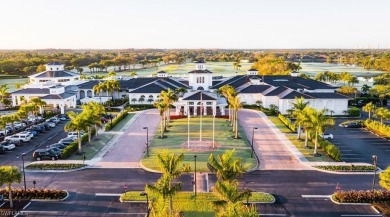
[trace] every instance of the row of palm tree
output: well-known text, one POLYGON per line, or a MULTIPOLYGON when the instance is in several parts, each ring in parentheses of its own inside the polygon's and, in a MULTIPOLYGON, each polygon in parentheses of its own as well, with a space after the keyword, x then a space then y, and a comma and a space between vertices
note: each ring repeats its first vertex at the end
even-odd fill
POLYGON ((301 128, 303 128, 305 132, 305 147, 308 147, 308 141, 309 133, 314 133, 315 139, 314 155, 318 155, 318 135, 323 134, 326 129, 334 125, 335 123, 333 118, 328 116, 327 115, 328 109, 317 110, 308 106, 308 103, 304 101, 304 98, 296 98, 293 104, 293 115, 296 119, 295 123, 298 128, 298 139, 300 139, 301 128))
POLYGON ((339 74, 337 73, 327 71, 323 72, 317 73, 314 79, 316 80, 330 82, 335 83, 338 81, 343 81, 345 85, 347 82, 348 86, 354 86, 354 84, 358 84, 359 82, 358 78, 352 74, 348 72, 343 72, 339 74))
POLYGON ((90 102, 87 104, 82 106, 83 110, 80 114, 78 114, 72 111, 67 113, 71 120, 65 125, 64 129, 66 132, 73 131, 77 132, 78 148, 78 152, 80 153, 82 152, 80 132, 85 131, 89 132, 88 133, 88 140, 90 143, 92 127, 95 127, 96 133, 96 137, 98 134, 98 127, 101 126, 101 115, 105 113, 105 109, 102 105, 95 102, 90 102))
POLYGON ((120 84, 119 81, 115 80, 107 80, 98 84, 93 87, 93 90, 95 94, 99 94, 100 100, 100 104, 101 102, 102 92, 106 92, 107 94, 108 97, 110 93, 111 95, 113 101, 115 101, 114 96, 114 92, 117 91, 119 92, 120 88, 120 84))
POLYGON ((383 120, 389 120, 390 118, 390 110, 385 107, 383 107, 377 108, 375 104, 371 102, 362 107, 363 111, 368 112, 369 116, 368 117, 369 120, 371 120, 371 116, 372 112, 374 114, 373 116, 380 119, 380 122, 383 123, 383 120))
POLYGON ((226 98, 228 102, 229 114, 229 121, 231 121, 231 123, 232 129, 235 134, 235 137, 237 140, 238 136, 238 110, 243 107, 239 97, 238 98, 237 93, 233 86, 228 85, 224 85, 218 89, 218 93, 222 95, 226 98))

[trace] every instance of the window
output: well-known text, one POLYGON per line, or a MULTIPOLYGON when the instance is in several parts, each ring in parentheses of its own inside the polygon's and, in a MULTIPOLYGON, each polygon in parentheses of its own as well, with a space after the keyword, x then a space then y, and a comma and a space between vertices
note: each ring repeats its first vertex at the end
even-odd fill
POLYGON ((70 79, 58 79, 58 82, 66 82, 70 81, 70 79))
POLYGON ((197 79, 196 83, 204 83, 204 79, 205 81, 204 77, 197 77, 197 79))

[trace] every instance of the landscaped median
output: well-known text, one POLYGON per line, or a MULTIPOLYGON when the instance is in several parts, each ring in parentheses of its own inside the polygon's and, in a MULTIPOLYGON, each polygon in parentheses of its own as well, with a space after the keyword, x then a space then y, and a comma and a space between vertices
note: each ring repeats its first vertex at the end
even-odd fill
POLYGON ((315 168, 328 171, 339 172, 373 172, 376 168, 375 166, 371 165, 356 165, 352 164, 350 165, 324 165, 314 166, 315 168))
MULTIPOLYGON (((197 196, 195 197, 193 192, 178 192, 173 198, 173 202, 174 210, 181 210, 186 217, 199 216, 215 216, 212 202, 219 199, 212 193, 197 193, 197 196)), ((275 198, 271 194, 259 192, 252 192, 252 196, 248 198, 249 203, 275 203, 275 198)), ((141 192, 137 191, 131 191, 133 192, 128 192, 121 195, 120 200, 122 202, 146 202, 145 196, 140 196, 141 192)), ((151 192, 148 195, 150 200, 158 197, 159 196, 151 192)), ((246 200, 242 202, 246 204, 246 200)))
MULTIPOLYGON (((12 188, 12 199, 15 200, 64 200, 68 197, 69 193, 67 191, 61 190, 52 189, 36 188, 22 189, 24 188, 12 188)), ((8 199, 9 197, 9 193, 8 189, 2 188, 0 190, 0 195, 4 195, 4 197, 8 199)))
POLYGON ((74 163, 42 163, 38 162, 36 163, 32 163, 26 166, 26 169, 35 170, 70 170, 82 168, 88 165, 84 164, 74 163))

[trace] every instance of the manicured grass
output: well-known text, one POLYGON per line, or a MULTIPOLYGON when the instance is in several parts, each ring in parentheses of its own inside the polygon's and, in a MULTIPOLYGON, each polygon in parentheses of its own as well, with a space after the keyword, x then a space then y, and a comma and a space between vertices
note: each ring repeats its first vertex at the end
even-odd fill
POLYGON ((279 118, 275 117, 271 116, 273 117, 269 117, 269 118, 279 129, 283 134, 284 132, 286 136, 295 146, 309 161, 314 162, 334 162, 334 160, 330 158, 327 154, 320 149, 318 149, 318 153, 322 155, 319 157, 315 157, 313 156, 314 148, 314 143, 313 143, 309 141, 308 144, 310 148, 306 148, 305 145, 304 138, 305 136, 303 132, 300 140, 297 139, 297 135, 296 133, 292 133, 291 130, 286 127, 279 119, 279 118))
MULTIPOLYGON (((83 151, 85 152, 86 160, 89 160, 93 158, 111 139, 114 135, 110 134, 108 134, 102 133, 104 134, 100 134, 96 140, 96 137, 92 137, 90 145, 89 143, 87 143, 84 145, 83 146, 83 151)), ((81 155, 74 154, 69 158, 67 159, 71 160, 82 160, 83 156, 81 155)))
MULTIPOLYGON (((182 211, 185 217, 209 216, 211 217, 216 215, 213 210, 212 201, 215 201, 217 198, 211 193, 197 193, 196 199, 193 192, 179 192, 174 196, 173 200, 174 210, 178 211, 182 211)), ((251 197, 249 198, 249 202, 260 203, 270 203, 274 201, 274 197, 267 193, 253 192, 251 197)), ((121 196, 122 201, 145 201, 145 197, 140 195, 141 192, 134 191, 132 192, 127 192, 121 196)), ((149 193, 149 199, 155 198, 158 196, 153 193, 149 193)))
POLYGON ((110 131, 120 131, 122 127, 126 125, 134 115, 134 113, 128 113, 126 117, 113 127, 110 131))
MULTIPOLYGON (((159 138, 159 131, 157 131, 153 141, 149 149, 149 157, 145 156, 141 163, 146 167, 155 170, 160 170, 156 162, 156 155, 160 152, 166 150, 170 152, 179 154, 184 153, 184 163, 188 163, 191 167, 191 170, 194 170, 194 155, 197 155, 197 171, 202 172, 209 171, 207 167, 208 156, 212 153, 216 156, 223 154, 224 150, 236 148, 236 156, 242 159, 245 168, 248 169, 254 168, 257 164, 256 158, 251 158, 251 149, 248 141, 242 130, 239 130, 239 135, 242 139, 233 139, 233 133, 227 119, 215 119, 215 140, 220 146, 214 150, 210 150, 201 152, 196 152, 186 149, 185 145, 183 149, 181 145, 187 141, 187 118, 172 121, 168 130, 170 131, 164 134, 168 137, 163 139, 159 138)), ((205 140, 212 141, 212 117, 203 117, 202 138, 205 140)), ((190 125, 190 134, 191 140, 199 140, 200 118, 191 118, 190 125)))

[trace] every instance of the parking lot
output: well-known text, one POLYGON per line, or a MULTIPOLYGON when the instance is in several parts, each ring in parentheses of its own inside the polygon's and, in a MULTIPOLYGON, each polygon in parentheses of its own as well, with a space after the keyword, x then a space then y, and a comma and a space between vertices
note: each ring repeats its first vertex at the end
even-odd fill
MULTIPOLYGON (((66 137, 67 133, 64 130, 64 126, 67 121, 60 121, 54 128, 50 128, 48 131, 35 135, 29 142, 23 143, 19 146, 16 146, 15 150, 10 151, 6 151, 5 154, 0 154, 0 165, 17 165, 21 166, 22 164, 21 153, 27 153, 24 157, 25 164, 29 163, 29 162, 33 161, 32 154, 35 149, 40 148, 46 148, 46 146, 57 142, 61 139, 66 137)), ((5 139, 1 136, 0 141, 2 141, 5 139)))
POLYGON ((335 119, 336 124, 333 129, 330 129, 326 132, 332 133, 334 137, 332 141, 340 150, 342 155, 342 160, 349 163, 360 162, 369 163, 373 163, 372 159, 372 155, 376 155, 378 158, 378 166, 383 169, 390 165, 390 141, 377 136, 368 131, 363 128, 346 128, 338 126, 341 122, 348 121, 345 119, 335 119))

